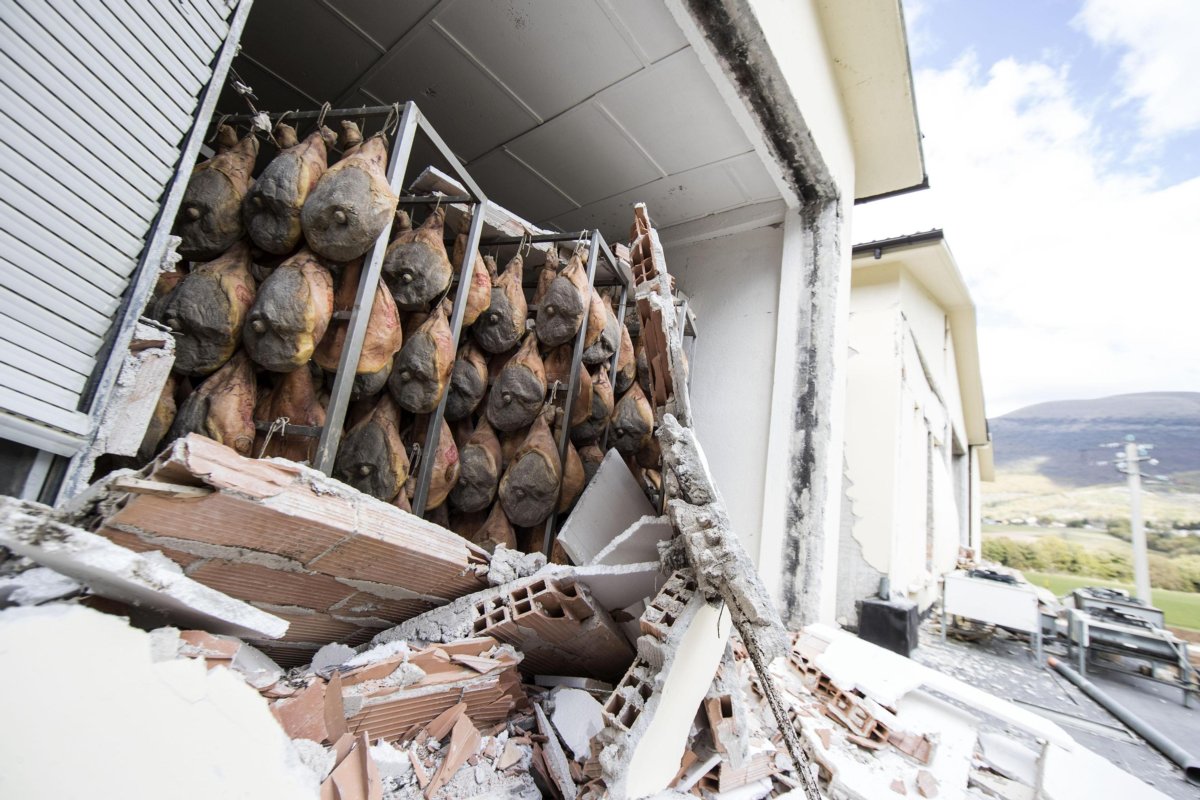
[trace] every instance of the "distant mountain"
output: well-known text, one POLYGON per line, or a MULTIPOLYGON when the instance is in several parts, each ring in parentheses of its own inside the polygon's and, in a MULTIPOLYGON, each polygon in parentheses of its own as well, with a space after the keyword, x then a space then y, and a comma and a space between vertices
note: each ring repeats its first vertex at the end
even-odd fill
POLYGON ((989 421, 997 469, 1039 473, 1062 485, 1083 486, 1117 482, 1122 479, 1110 465, 1096 466, 1095 461, 1111 460, 1115 450, 1098 447, 1103 443, 1124 441, 1125 435, 1133 434, 1138 441, 1155 444, 1152 456, 1161 462, 1156 466, 1145 466, 1143 472, 1183 476, 1200 471, 1200 392, 1147 392, 1094 399, 1046 402, 1026 407, 989 421))

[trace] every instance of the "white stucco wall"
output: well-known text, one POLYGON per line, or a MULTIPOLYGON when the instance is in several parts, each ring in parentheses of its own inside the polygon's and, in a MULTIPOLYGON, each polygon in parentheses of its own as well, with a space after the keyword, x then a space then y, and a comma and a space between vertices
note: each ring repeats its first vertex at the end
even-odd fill
POLYGON ((891 561, 900 434, 900 364, 898 351, 900 332, 900 293, 893 269, 890 280, 872 285, 856 287, 852 295, 848 332, 850 354, 847 363, 847 425, 845 435, 845 461, 849 485, 847 490, 854 516, 853 534, 868 565, 885 574, 890 570, 891 561))
POLYGON ((763 487, 768 464, 767 445, 775 354, 776 321, 782 241, 780 226, 769 226, 742 233, 666 249, 668 268, 675 275, 679 289, 691 298, 699 332, 692 370, 691 394, 697 431, 737 532, 753 558, 758 558, 761 543, 763 487))
POLYGON ((962 401, 952 343, 946 334, 944 309, 901 266, 895 264, 860 267, 855 274, 849 325, 850 353, 847 369, 846 494, 854 518, 842 527, 842 561, 839 565, 839 615, 852 618, 854 600, 870 595, 872 569, 888 576, 893 594, 906 596, 926 607, 936 598, 938 576, 954 568, 962 535, 962 507, 969 510, 972 541, 978 541, 978 456, 972 453, 973 476, 955 484, 951 426, 965 444, 962 401))

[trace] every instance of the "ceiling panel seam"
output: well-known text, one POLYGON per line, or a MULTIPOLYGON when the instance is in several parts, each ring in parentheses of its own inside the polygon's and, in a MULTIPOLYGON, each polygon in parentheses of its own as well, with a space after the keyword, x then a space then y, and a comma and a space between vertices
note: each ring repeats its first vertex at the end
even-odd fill
POLYGON ((427 23, 433 20, 452 0, 441 0, 430 9, 412 26, 367 69, 354 79, 348 87, 338 96, 337 100, 333 103, 334 107, 343 107, 354 98, 355 94, 359 91, 414 39, 418 31, 427 23))
POLYGON ((511 151, 506 147, 502 147, 502 152, 507 155, 518 164, 548 186, 573 205, 577 210, 583 206, 580 203, 568 194, 555 183, 511 151))
POLYGON ((488 67, 468 48, 456 39, 436 18, 429 25, 473 64, 524 111, 533 119, 536 127, 542 124, 545 120, 511 87, 501 79, 488 67))
POLYGON ((609 0, 596 0, 597 5, 613 25, 615 29, 644 67, 650 66, 654 62, 648 53, 644 50, 634 34, 619 13, 612 6, 609 0))
POLYGON ((239 56, 284 86, 299 94, 315 106, 320 105, 320 101, 313 98, 310 94, 286 79, 273 70, 262 63, 246 52, 242 51, 239 56))
POLYGON ((732 163, 728 163, 722 166, 729 178, 742 194, 746 203, 752 202, 755 198, 752 197, 750 192, 742 180, 737 170, 732 163))
POLYGON ((388 49, 375 39, 329 0, 315 0, 321 5, 338 18, 345 25, 378 50, 380 54, 385 54, 388 49))
MULTIPOLYGON (((568 108, 542 121, 538 128, 551 123, 596 99, 606 92, 644 74, 646 68, 642 68, 609 85, 602 88, 568 108)), ((537 128, 520 133, 497 145, 472 159, 468 164, 476 162, 498 151, 506 151, 508 147, 532 132, 537 128)), ((656 64, 669 58, 684 50, 688 49, 691 45, 686 45, 660 59, 656 64)))
POLYGON ((661 177, 666 177, 669 173, 653 158, 650 153, 607 107, 599 99, 595 99, 592 104, 616 129, 646 160, 661 177))
POLYGON ((655 178, 636 186, 625 188, 620 191, 592 201, 585 205, 579 206, 578 210, 586 210, 597 206, 622 195, 648 187, 659 181, 689 175, 704 169, 728 164, 749 154, 755 154, 756 150, 750 149, 745 152, 704 164, 692 167, 684 171, 655 178))

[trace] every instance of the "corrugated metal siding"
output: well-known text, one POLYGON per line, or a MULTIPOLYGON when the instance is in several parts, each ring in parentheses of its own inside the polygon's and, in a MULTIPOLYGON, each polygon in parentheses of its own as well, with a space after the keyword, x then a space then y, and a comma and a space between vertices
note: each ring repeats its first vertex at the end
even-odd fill
POLYGON ((200 95, 211 74, 211 64, 228 32, 233 3, 226 0, 116 0, 77 2, 62 0, 8 0, 0 5, 0 415, 12 414, 74 434, 86 434, 89 420, 77 407, 141 254, 166 187, 172 177, 200 95))

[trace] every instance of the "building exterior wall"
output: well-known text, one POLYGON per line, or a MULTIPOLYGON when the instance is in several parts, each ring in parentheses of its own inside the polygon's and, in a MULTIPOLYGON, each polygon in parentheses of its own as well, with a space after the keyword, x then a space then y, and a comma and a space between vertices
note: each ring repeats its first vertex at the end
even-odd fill
POLYGON ((666 249, 667 262, 680 290, 689 296, 699 332, 695 357, 691 366, 691 394, 697 431, 738 535, 752 556, 760 554, 763 490, 767 466, 768 432, 776 340, 776 314, 783 233, 777 225, 666 249))
POLYGON ((841 558, 838 567, 838 619, 853 624, 856 620, 854 601, 876 594, 878 578, 886 576, 892 597, 907 597, 926 609, 937 596, 939 577, 956 566, 959 547, 978 540, 979 459, 974 447, 968 449, 955 355, 944 310, 902 265, 862 265, 855 271, 849 324, 850 352, 847 374, 846 495, 853 519, 842 526, 841 558))
POLYGON ((899 286, 895 269, 885 269, 871 285, 858 286, 853 289, 848 325, 849 352, 846 369, 846 420, 844 444, 844 509, 852 518, 841 520, 841 544, 837 568, 836 618, 841 622, 855 619, 854 601, 878 592, 880 579, 889 575, 892 563, 892 534, 900 474, 894 467, 899 458, 901 407, 899 361, 896 350, 901 322, 899 286))

